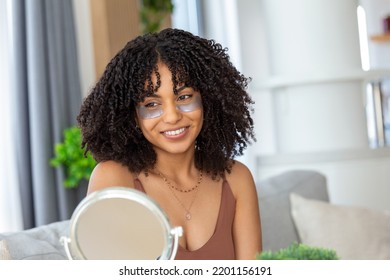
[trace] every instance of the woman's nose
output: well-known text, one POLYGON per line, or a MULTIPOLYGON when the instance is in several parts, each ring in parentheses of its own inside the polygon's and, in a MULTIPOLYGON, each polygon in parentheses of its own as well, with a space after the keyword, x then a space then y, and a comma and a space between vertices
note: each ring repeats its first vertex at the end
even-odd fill
POLYGON ((176 123, 182 118, 182 114, 178 108, 177 109, 176 104, 172 103, 173 104, 167 104, 164 109, 163 116, 163 121, 166 123, 176 123))

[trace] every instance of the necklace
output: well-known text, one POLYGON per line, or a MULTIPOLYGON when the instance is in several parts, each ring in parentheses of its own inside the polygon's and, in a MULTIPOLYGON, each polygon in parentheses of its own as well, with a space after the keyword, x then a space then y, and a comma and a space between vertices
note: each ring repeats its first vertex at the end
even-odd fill
POLYGON ((185 211, 185 218, 187 221, 191 220, 192 216, 191 212, 190 211, 193 204, 197 196, 198 190, 197 188, 196 191, 194 195, 188 208, 184 205, 184 204, 178 197, 175 193, 173 189, 169 188, 175 198, 180 205, 185 211))
POLYGON ((202 171, 199 172, 199 176, 196 185, 193 187, 188 189, 182 188, 178 188, 174 185, 159 171, 157 171, 158 174, 169 187, 176 190, 180 192, 186 193, 191 192, 198 188, 202 180, 203 176, 203 175, 202 171))
POLYGON ((199 176, 197 183, 194 187, 190 189, 185 191, 178 189, 171 184, 168 180, 162 173, 158 171, 157 173, 158 173, 168 187, 172 194, 175 198, 179 204, 185 211, 185 218, 187 221, 191 220, 192 216, 191 212, 190 211, 193 204, 197 196, 197 194, 199 190, 198 188, 202 180, 202 171, 200 171, 199 176), (184 205, 184 204, 179 198, 174 191, 174 189, 178 190, 179 191, 187 193, 196 190, 195 194, 194 195, 188 208, 184 205))

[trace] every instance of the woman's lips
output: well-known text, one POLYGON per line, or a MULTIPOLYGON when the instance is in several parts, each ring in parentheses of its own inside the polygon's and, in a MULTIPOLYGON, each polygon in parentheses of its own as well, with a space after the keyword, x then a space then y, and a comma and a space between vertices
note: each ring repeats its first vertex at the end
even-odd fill
POLYGON ((170 130, 163 131, 162 133, 165 137, 170 138, 179 138, 185 135, 188 130, 188 127, 181 127, 181 128, 170 130))

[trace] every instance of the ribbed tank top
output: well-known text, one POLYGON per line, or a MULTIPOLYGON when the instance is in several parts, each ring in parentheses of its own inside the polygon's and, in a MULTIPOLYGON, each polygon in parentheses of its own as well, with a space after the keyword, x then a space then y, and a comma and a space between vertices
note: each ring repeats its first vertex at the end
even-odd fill
MULTIPOLYGON (((216 225, 214 232, 210 239, 200 248, 196 250, 190 251, 179 245, 175 260, 235 260, 235 254, 233 237, 233 233, 232 233, 236 202, 228 182, 225 179, 223 182, 220 207, 216 225)), ((135 189, 145 193, 143 186, 138 178, 134 180, 135 185, 135 189)))

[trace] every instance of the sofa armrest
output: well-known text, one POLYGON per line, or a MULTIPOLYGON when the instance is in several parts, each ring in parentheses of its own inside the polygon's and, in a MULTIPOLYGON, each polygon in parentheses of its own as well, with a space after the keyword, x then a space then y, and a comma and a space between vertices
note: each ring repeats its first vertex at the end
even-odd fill
POLYGON ((69 221, 65 221, 57 222, 22 231, 9 233, 4 233, 0 234, 0 251, 6 251, 9 259, 20 260, 65 260, 67 257, 63 246, 60 242, 60 238, 65 235, 68 235, 69 221))
POLYGON ((268 250, 275 251, 288 246, 292 243, 300 241, 291 213, 290 202, 289 196, 291 192, 297 193, 304 197, 324 201, 329 201, 327 188, 327 184, 325 176, 318 172, 309 170, 291 170, 261 181, 256 185, 258 194, 262 228, 263 250, 268 250))

